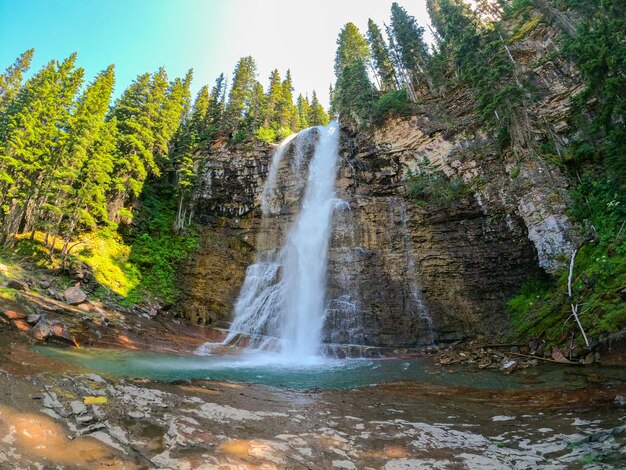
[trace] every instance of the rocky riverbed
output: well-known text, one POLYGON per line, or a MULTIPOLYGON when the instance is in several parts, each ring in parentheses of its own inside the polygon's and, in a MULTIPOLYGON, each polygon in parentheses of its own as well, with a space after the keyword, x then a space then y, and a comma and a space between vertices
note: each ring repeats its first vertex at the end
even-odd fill
MULTIPOLYGON (((483 370, 463 364, 442 364, 439 368, 449 381, 445 384, 428 381, 399 381, 345 390, 319 389, 296 390, 248 383, 204 380, 159 381, 106 374, 37 353, 27 316, 40 309, 51 324, 62 323, 72 340, 99 348, 129 348, 188 354, 212 334, 180 325, 171 320, 149 318, 101 309, 97 313, 32 294, 23 294, 22 301, 2 301, 3 320, 0 330, 0 468, 35 468, 302 469, 525 468, 622 468, 626 463, 626 385, 620 368, 577 367, 563 373, 562 365, 546 364, 539 377, 537 368, 515 370, 516 387, 485 387, 483 373, 497 381, 509 377, 499 370, 483 370), (476 386, 467 386, 468 378, 475 377, 476 386), (465 379, 455 386, 455 375, 465 379)), ((77 347, 53 335, 47 339, 60 347, 77 347)), ((450 356, 446 351, 437 361, 450 356)))

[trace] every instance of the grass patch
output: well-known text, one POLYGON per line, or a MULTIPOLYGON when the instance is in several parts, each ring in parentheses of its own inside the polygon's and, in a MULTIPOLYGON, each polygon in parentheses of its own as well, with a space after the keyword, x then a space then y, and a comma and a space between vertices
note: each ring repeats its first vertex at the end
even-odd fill
POLYGON ((82 237, 77 258, 89 266, 92 271, 97 282, 111 291, 125 298, 140 285, 142 277, 139 268, 129 260, 132 248, 124 243, 120 236, 109 230, 104 229, 91 235, 82 237))
POLYGON ((522 24, 511 36, 508 41, 509 44, 512 44, 523 39, 535 29, 539 23, 543 20, 543 16, 539 15, 533 17, 528 21, 522 24))
MULTIPOLYGON (((574 301, 580 304, 579 311, 580 320, 587 334, 598 339, 626 328, 626 305, 621 292, 626 286, 626 244, 612 245, 597 243, 582 246, 576 259, 573 284, 574 301)), ((570 300, 567 293, 568 270, 563 269, 552 283, 546 278, 529 280, 522 288, 520 293, 509 300, 508 307, 511 313, 513 325, 518 335, 524 338, 543 335, 552 345, 558 343, 560 339, 573 332, 581 346, 582 337, 573 319, 566 321, 571 314, 570 300)))

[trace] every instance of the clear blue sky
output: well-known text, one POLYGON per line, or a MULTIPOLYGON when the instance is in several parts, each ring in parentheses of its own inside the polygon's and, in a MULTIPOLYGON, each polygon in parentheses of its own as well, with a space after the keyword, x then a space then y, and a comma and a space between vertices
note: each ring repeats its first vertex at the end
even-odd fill
MULTIPOLYGON (((194 69, 193 94, 204 84, 212 85, 219 73, 224 72, 229 79, 238 57, 251 55, 256 59, 261 83, 266 87, 268 74, 276 66, 283 77, 287 68, 291 68, 297 93, 310 93, 314 88, 326 103, 329 83, 334 82, 333 65, 337 34, 345 22, 352 21, 365 33, 369 16, 380 25, 388 21, 392 0, 317 0, 311 1, 279 0, 0 0, 0 69, 6 69, 22 51, 32 47, 36 50, 32 70, 36 70, 51 59, 62 59, 77 50, 79 65, 85 68, 87 81, 111 63, 116 64, 116 97, 139 73, 152 72, 164 65, 170 77, 181 76, 190 68, 194 69)), ((398 0, 423 26, 427 20, 424 0, 398 0)))

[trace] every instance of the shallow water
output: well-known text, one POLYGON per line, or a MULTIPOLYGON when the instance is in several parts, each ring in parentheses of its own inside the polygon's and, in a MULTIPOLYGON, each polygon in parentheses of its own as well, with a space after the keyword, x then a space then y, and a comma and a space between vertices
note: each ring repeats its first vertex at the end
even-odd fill
POLYGON ((43 355, 69 362, 94 371, 119 377, 142 378, 164 381, 172 381, 190 379, 203 379, 261 384, 298 390, 323 389, 350 389, 397 381, 409 381, 440 385, 448 385, 497 390, 516 390, 546 388, 577 388, 587 385, 589 375, 599 376, 602 383, 625 383, 626 371, 622 368, 592 368, 541 366, 520 371, 511 375, 505 375, 496 370, 473 371, 461 369, 449 370, 434 366, 429 358, 391 359, 328 359, 314 356, 305 362, 291 362, 280 354, 239 351, 235 353, 210 356, 190 356, 131 350, 113 350, 90 348, 72 349, 36 346, 34 350, 43 355))

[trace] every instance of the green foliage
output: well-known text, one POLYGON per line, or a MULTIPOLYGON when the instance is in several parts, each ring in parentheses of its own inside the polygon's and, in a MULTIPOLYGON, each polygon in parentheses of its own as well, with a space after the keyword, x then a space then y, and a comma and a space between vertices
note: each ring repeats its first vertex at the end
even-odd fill
POLYGON ((407 94, 406 90, 395 90, 384 94, 379 97, 376 103, 375 122, 382 123, 387 119, 394 117, 405 117, 410 115, 413 110, 411 102, 407 94))
POLYGON ((22 86, 23 75, 29 70, 34 53, 34 49, 29 49, 19 56, 13 64, 7 68, 5 72, 0 75, 0 113, 2 113, 17 94, 22 86))
POLYGON ((316 93, 314 89, 312 96, 312 99, 309 108, 307 116, 307 122, 309 126, 326 126, 329 122, 329 117, 328 115, 319 101, 316 93))
POLYGON ((409 172, 405 180, 405 184, 410 195, 414 197, 419 204, 433 203, 439 205, 448 206, 457 201, 465 199, 472 195, 472 191, 470 187, 463 182, 462 178, 458 177, 449 178, 444 174, 436 169, 428 159, 424 158, 419 164, 417 173, 409 172))
MULTIPOLYGON (((574 278, 574 301, 580 304, 580 319, 586 331, 594 340, 626 328, 626 303, 620 294, 626 283, 626 164, 624 156, 626 145, 626 105, 622 92, 626 87, 626 46, 623 39, 626 33, 626 8, 622 1, 606 0, 598 2, 587 0, 571 0, 562 5, 579 10, 580 18, 574 35, 564 35, 562 51, 566 57, 577 64, 585 81, 586 89, 573 99, 575 113, 571 123, 575 130, 564 153, 562 162, 578 183, 571 191, 573 206, 570 215, 588 230, 594 237, 594 242, 584 245, 576 258, 574 278)), ((524 308, 531 300, 525 291, 511 300, 510 306, 517 321, 518 331, 525 335, 543 334, 553 342, 572 332, 581 340, 571 320, 563 324, 570 314, 570 300, 567 296, 567 273, 565 269, 558 276, 555 285, 544 291, 531 308, 524 308)), ((543 152, 553 152, 547 147, 543 152)))
POLYGON ((425 72, 428 61, 428 48, 423 38, 424 28, 420 27, 413 16, 409 15, 403 7, 394 2, 391 8, 391 21, 390 36, 396 52, 397 58, 397 67, 403 69, 408 86, 412 88, 428 88, 427 77, 425 72))
POLYGON ((256 64, 251 55, 240 59, 233 73, 232 85, 229 94, 228 103, 225 110, 222 125, 224 130, 234 136, 239 131, 242 124, 246 110, 246 106, 250 101, 252 96, 254 84, 256 81, 256 64))
POLYGON ((371 56, 369 47, 367 41, 353 23, 349 22, 341 30, 337 39, 337 48, 334 67, 335 74, 338 78, 344 69, 352 65, 357 62, 364 64, 368 64, 371 56))
POLYGON ((397 89, 397 80, 395 70, 389 54, 389 51, 382 36, 382 32, 376 23, 369 19, 368 24, 367 40, 371 51, 372 57, 376 71, 380 80, 380 87, 381 91, 385 92, 397 89))
POLYGON ((369 79, 365 64, 362 61, 358 60, 343 68, 337 82, 334 95, 334 100, 333 105, 343 122, 352 122, 359 128, 363 129, 371 126, 378 94, 369 79))
POLYGON ((188 228, 186 232, 182 233, 175 230, 176 204, 169 186, 157 187, 147 186, 142 197, 140 209, 136 214, 134 227, 130 238, 132 248, 128 261, 141 272, 141 283, 129 293, 126 299, 126 303, 134 303, 144 298, 148 295, 157 298, 166 303, 172 303, 177 300, 179 292, 176 282, 176 274, 181 262, 188 258, 198 247, 198 236, 193 227, 188 228))

